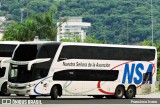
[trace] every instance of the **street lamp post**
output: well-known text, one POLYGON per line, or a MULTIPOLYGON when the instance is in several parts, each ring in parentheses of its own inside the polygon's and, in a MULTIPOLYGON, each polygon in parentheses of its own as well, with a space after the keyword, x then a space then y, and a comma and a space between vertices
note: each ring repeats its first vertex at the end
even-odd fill
POLYGON ((152 34, 152 47, 154 42, 153 35, 153 18, 152 5, 152 0, 151 1, 151 26, 152 32, 151 30, 152 34))
POLYGON ((26 8, 27 18, 28 16, 28 0, 26 0, 26 8))
POLYGON ((128 38, 129 38, 128 35, 129 37, 128 33, 129 35, 128 27, 128 23, 129 23, 127 19, 127 46, 129 41, 128 38))
POLYGON ((127 19, 125 22, 126 24, 126 45, 130 44, 129 43, 129 24, 130 20, 127 19))
POLYGON ((22 7, 21 12, 21 24, 23 21, 23 13, 24 9, 22 7))

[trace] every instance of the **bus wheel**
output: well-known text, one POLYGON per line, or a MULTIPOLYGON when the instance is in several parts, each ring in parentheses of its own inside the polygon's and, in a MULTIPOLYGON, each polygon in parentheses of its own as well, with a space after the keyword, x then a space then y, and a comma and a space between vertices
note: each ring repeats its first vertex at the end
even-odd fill
POLYGON ((58 87, 57 86, 53 86, 51 90, 50 96, 51 94, 51 99, 55 100, 56 99, 58 98, 58 87))
POLYGON ((8 94, 7 91, 7 82, 3 83, 3 84, 1 88, 1 95, 4 96, 10 96, 9 92, 8 94))
POLYGON ((101 95, 94 95, 93 97, 96 99, 101 99, 105 96, 101 95))
POLYGON ((131 99, 135 96, 136 92, 136 90, 134 86, 129 86, 126 92, 125 93, 125 98, 130 99, 131 99))
POLYGON ((114 93, 115 98, 118 98, 119 99, 123 97, 124 95, 124 93, 125 91, 123 86, 118 86, 115 91, 115 95, 114 93))
POLYGON ((36 99, 36 95, 29 95, 30 99, 36 99))

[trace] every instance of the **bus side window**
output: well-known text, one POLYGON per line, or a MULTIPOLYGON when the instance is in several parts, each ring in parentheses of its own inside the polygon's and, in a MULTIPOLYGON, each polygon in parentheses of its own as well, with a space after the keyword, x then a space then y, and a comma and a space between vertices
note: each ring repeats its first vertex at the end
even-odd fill
POLYGON ((143 73, 143 83, 146 83, 147 81, 151 81, 152 77, 152 72, 146 72, 148 73, 143 73))
POLYGON ((0 77, 2 77, 6 74, 5 73, 6 68, 4 67, 2 68, 0 68, 0 77))

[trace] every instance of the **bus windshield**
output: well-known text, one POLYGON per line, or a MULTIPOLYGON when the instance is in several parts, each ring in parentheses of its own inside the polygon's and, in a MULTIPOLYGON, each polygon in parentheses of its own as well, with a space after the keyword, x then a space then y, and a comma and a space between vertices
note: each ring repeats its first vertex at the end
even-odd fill
POLYGON ((25 61, 34 60, 36 58, 37 50, 38 52, 37 45, 38 44, 20 44, 18 48, 16 50, 14 55, 13 60, 20 61, 25 61))
POLYGON ((46 44, 20 44, 18 48, 16 50, 14 54, 13 59, 15 61, 29 61, 39 58, 52 58, 50 59, 54 58, 55 55, 60 44, 58 43, 48 43, 46 44))
POLYGON ((49 71, 49 69, 45 68, 39 68, 35 66, 38 64, 35 64, 32 69, 33 70, 28 71, 27 68, 27 66, 25 65, 11 65, 11 70, 10 70, 8 79, 10 82, 17 83, 24 83, 29 82, 40 79, 46 77, 49 71))

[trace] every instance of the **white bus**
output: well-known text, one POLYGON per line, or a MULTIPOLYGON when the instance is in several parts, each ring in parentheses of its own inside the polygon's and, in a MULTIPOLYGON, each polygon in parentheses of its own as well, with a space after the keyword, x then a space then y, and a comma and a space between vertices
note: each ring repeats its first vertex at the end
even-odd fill
POLYGON ((7 59, 12 57, 12 54, 14 50, 19 43, 20 42, 6 41, 1 41, 0 44, 0 95, 9 95, 11 94, 7 93, 7 85, 8 75, 9 65, 11 64, 7 63, 3 64, 3 66, 1 66, 1 62, 2 62, 7 59))
POLYGON ((157 64, 157 52, 155 47, 147 46, 137 46, 115 45, 99 44, 77 43, 62 43, 52 42, 54 43, 32 44, 20 44, 13 54, 11 61, 10 59, 11 68, 9 74, 8 81, 8 92, 15 94, 24 94, 29 95, 33 100, 37 96, 51 96, 52 99, 56 99, 60 96, 65 95, 72 95, 92 96, 95 98, 101 98, 105 97, 110 98, 110 97, 119 98, 123 98, 124 95, 126 99, 127 98, 133 98, 137 94, 147 94, 155 91, 156 74, 157 64))

